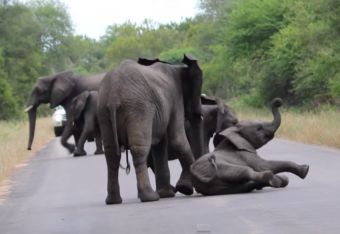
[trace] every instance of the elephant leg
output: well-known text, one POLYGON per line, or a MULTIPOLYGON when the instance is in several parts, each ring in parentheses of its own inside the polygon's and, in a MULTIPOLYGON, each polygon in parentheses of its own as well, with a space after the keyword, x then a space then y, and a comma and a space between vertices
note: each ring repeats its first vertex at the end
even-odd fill
POLYGON ((64 147, 68 149, 70 153, 73 153, 75 149, 75 145, 71 144, 70 145, 67 141, 69 138, 73 133, 73 129, 72 122, 69 120, 67 120, 64 130, 61 137, 61 143, 64 147))
POLYGON ((215 179, 214 181, 210 182, 207 184, 193 177, 193 183, 197 192, 207 196, 212 195, 219 195, 230 194, 243 193, 250 192, 256 189, 264 187, 264 183, 260 182, 251 181, 235 183, 231 183, 220 179, 215 179))
POLYGON ((121 151, 116 149, 119 149, 119 145, 116 145, 113 140, 114 138, 114 134, 112 130, 112 126, 111 122, 108 118, 103 116, 101 119, 101 131, 103 139, 106 160, 108 173, 107 193, 106 204, 117 204, 122 203, 122 199, 120 195, 119 181, 118 178, 121 155, 116 153, 121 151))
POLYGON ((74 150, 74 155, 75 157, 79 156, 83 156, 86 155, 86 151, 84 149, 84 145, 86 141, 87 138, 92 131, 93 133, 93 128, 91 127, 91 123, 87 122, 85 122, 84 126, 76 145, 77 145, 75 152, 74 150))
POLYGON ((193 188, 191 179, 190 168, 191 165, 194 161, 194 157, 184 131, 180 131, 175 134, 171 137, 171 133, 170 135, 169 142, 170 147, 175 150, 178 156, 178 158, 182 167, 182 172, 178 181, 176 185, 176 190, 186 195, 191 195, 193 192, 193 188))
POLYGON ((74 128, 73 133, 73 134, 75 145, 77 145, 81 136, 82 131, 83 127, 82 127, 78 126, 80 127, 74 128))
POLYGON ((252 186, 254 186, 254 189, 259 190, 260 190, 265 187, 270 187, 279 188, 286 187, 288 185, 289 181, 288 177, 287 177, 283 175, 274 175, 272 179, 268 182, 264 183, 262 182, 258 182, 252 181, 252 186))
POLYGON ((217 164, 217 177, 222 180, 225 181, 234 183, 235 182, 241 182, 246 180, 264 183, 269 183, 269 181, 273 179, 274 173, 269 170, 258 172, 252 169, 251 167, 232 164, 222 161, 218 161, 217 164))
POLYGON ((209 144, 210 138, 208 135, 204 135, 204 143, 203 141, 204 145, 203 154, 206 154, 210 152, 209 148, 209 144))
POLYGON ((298 176, 303 179, 304 178, 305 178, 308 173, 309 169, 309 166, 307 165, 299 165, 293 162, 287 161, 278 161, 268 160, 262 168, 266 170, 270 170, 274 172, 274 174, 276 174, 282 172, 289 172, 294 174, 298 176))
POLYGON ((260 190, 265 187, 284 187, 288 185, 288 178, 284 176, 274 175, 272 179, 279 180, 280 180, 280 185, 278 186, 272 186, 272 185, 271 181, 255 181, 251 180, 246 182, 241 182, 231 183, 227 181, 220 179, 216 179, 212 182, 208 184, 206 184, 198 180, 194 177, 193 178, 193 182, 195 186, 196 191, 204 195, 219 195, 228 194, 245 193, 250 192, 254 190, 260 190))
POLYGON ((104 153, 102 144, 102 140, 100 130, 97 126, 94 133, 95 135, 96 150, 94 154, 102 154, 104 153))
MULTIPOLYGON (((152 122, 149 123, 146 119, 136 120, 136 119, 127 127, 128 141, 129 145, 132 156, 136 174, 137 182, 138 196, 142 202, 154 201, 159 200, 159 195, 152 188, 150 183, 149 176, 147 168, 147 158, 149 154, 151 146, 152 128, 148 126, 152 126, 152 122), (147 126, 143 128, 139 126, 147 126)), ((106 154, 106 148, 105 151, 106 154)))
POLYGON ((151 151, 152 153, 152 160, 154 164, 154 171, 156 178, 156 190, 160 197, 163 198, 170 197, 174 197, 175 195, 174 191, 170 184, 170 173, 168 164, 167 139, 165 136, 164 138, 161 142, 154 146, 153 146, 151 151))
POLYGON ((269 181, 269 185, 264 185, 266 186, 275 187, 273 188, 278 188, 287 186, 289 181, 287 177, 286 176, 282 176, 274 175, 272 179, 269 181))

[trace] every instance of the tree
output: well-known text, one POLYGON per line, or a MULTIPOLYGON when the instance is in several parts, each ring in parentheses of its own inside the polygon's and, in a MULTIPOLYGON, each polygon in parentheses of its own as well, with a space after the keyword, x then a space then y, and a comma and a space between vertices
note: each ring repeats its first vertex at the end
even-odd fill
POLYGON ((8 120, 16 116, 18 116, 18 107, 15 99, 13 95, 12 89, 10 85, 7 80, 6 73, 4 70, 4 60, 2 56, 2 50, 0 50, 0 120, 8 120))

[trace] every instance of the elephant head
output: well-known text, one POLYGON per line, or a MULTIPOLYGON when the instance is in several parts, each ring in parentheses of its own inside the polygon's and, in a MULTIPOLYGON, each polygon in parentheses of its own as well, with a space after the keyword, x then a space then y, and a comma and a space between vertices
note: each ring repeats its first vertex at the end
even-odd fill
POLYGON ((218 133, 225 129, 235 125, 238 121, 236 115, 229 106, 224 103, 222 99, 214 97, 210 97, 205 95, 201 95, 202 109, 204 120, 203 118, 204 132, 204 153, 209 153, 209 142, 211 137, 216 133, 218 133))
POLYGON ((264 121, 240 121, 234 126, 226 129, 214 137, 214 145, 217 146, 225 137, 237 148, 241 150, 245 150, 251 152, 255 152, 255 150, 261 147, 271 140, 272 140, 276 131, 279 127, 281 123, 281 116, 278 109, 282 104, 282 99, 276 98, 272 101, 271 105, 273 116, 273 121, 266 122, 264 121))
POLYGON ((216 125, 215 132, 218 133, 222 131, 222 130, 230 127, 234 125, 238 122, 238 120, 234 112, 224 103, 222 99, 218 98, 217 99, 217 110, 216 125))
POLYGON ((225 129, 230 127, 234 125, 238 122, 236 115, 228 105, 226 105, 222 99, 213 97, 209 97, 205 95, 201 95, 202 109, 203 107, 204 122, 208 125, 209 131, 209 135, 213 136, 213 133, 218 133, 225 129))
POLYGON ((68 71, 67 72, 63 72, 52 76, 42 77, 38 79, 33 88, 27 104, 27 108, 24 110, 28 112, 29 120, 29 133, 28 150, 30 150, 33 142, 35 130, 36 116, 36 112, 39 105, 45 103, 50 103, 50 107, 53 108, 63 103, 66 97, 71 94, 74 84, 71 78, 73 73, 68 71))

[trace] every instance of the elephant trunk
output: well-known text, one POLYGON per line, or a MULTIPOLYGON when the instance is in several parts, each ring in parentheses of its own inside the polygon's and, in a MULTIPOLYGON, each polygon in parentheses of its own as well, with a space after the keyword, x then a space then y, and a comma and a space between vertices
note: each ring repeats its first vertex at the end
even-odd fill
POLYGON ((273 132, 275 132, 279 127, 281 123, 281 115, 279 111, 279 107, 282 106, 282 99, 278 98, 274 98, 271 104, 271 105, 273 116, 273 121, 271 123, 271 127, 273 128, 273 132))
POLYGON ((30 106, 25 110, 28 110, 29 124, 29 136, 28 145, 27 149, 30 150, 33 142, 35 131, 36 120, 36 116, 37 108, 32 106, 30 106))
POLYGON ((189 130, 187 130, 187 134, 189 142, 193 155, 196 161, 200 156, 201 156, 204 154, 205 150, 204 151, 203 132, 203 122, 201 119, 201 117, 197 117, 193 119, 189 125, 190 125, 189 130))

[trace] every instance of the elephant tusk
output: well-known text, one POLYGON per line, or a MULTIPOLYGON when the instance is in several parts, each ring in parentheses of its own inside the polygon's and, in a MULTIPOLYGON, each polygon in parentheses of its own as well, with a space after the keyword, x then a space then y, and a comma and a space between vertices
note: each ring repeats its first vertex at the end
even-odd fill
POLYGON ((25 112, 26 112, 30 111, 33 107, 33 105, 31 105, 27 107, 24 111, 25 112))

